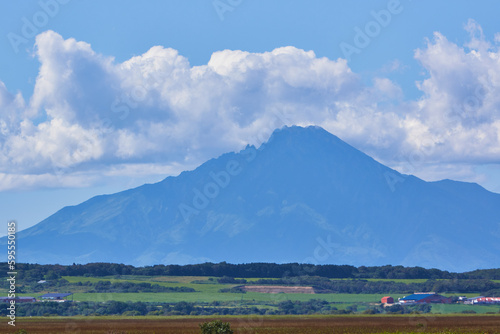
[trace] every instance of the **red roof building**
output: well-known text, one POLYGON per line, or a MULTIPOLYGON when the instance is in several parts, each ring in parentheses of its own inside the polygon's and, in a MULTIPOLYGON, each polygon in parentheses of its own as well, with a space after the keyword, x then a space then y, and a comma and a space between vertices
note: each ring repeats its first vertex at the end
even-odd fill
POLYGON ((381 299, 381 303, 386 304, 393 304, 394 302, 394 301, 393 297, 390 296, 386 296, 381 299))

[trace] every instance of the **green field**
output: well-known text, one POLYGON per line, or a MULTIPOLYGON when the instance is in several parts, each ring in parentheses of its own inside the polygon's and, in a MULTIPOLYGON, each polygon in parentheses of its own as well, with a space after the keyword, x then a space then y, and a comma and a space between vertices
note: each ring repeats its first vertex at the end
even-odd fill
POLYGON ((410 283, 423 283, 427 281, 429 279, 365 279, 368 281, 381 281, 392 282, 409 284, 410 283))
MULTIPOLYGON (((365 278, 367 279, 362 278, 357 280, 362 280, 366 281, 375 282, 383 281, 388 282, 403 283, 407 284, 412 283, 423 283, 427 281, 429 279, 396 279, 376 278, 365 278)), ((343 280, 355 280, 351 278, 343 278, 345 279, 340 279, 343 280)), ((340 280, 338 279, 330 279, 333 280, 340 280)))
MULTIPOLYGON (((222 293, 196 292, 194 293, 77 293, 72 297, 76 301, 97 301, 102 302, 110 300, 121 301, 130 301, 135 302, 139 301, 148 302, 167 302, 171 303, 183 301, 188 302, 212 302, 216 301, 227 302, 232 302, 251 301, 269 303, 273 304, 288 300, 295 301, 307 301, 313 299, 318 299, 333 303, 377 303, 385 295, 379 294, 287 294, 283 293, 277 294, 269 294, 253 292, 249 292, 245 294, 235 293, 222 293)), ((396 298, 403 295, 393 295, 396 298)))
POLYGON ((120 276, 108 276, 96 277, 74 276, 63 276, 62 278, 67 279, 70 283, 85 282, 87 281, 92 282, 105 281, 118 282, 122 282, 126 281, 138 283, 145 282, 154 283, 167 286, 178 286, 186 284, 189 284, 194 281, 208 281, 210 277, 202 276, 148 276, 122 275, 120 276))
POLYGON ((195 289, 197 291, 205 293, 219 293, 220 289, 234 286, 235 285, 219 284, 214 277, 213 283, 208 283, 209 277, 189 276, 159 276, 155 277, 149 276, 121 276, 118 278, 109 276, 99 277, 68 276, 67 276, 61 277, 72 283, 85 282, 89 281, 94 283, 100 281, 120 282, 143 283, 145 282, 167 287, 187 287, 195 289), (207 283, 191 283, 196 281, 207 281, 207 283))
MULTIPOLYGON (((122 282, 130 282, 134 283, 147 282, 168 287, 189 287, 194 289, 198 292, 185 293, 76 293, 73 298, 79 301, 105 301, 109 300, 124 301, 175 302, 185 301, 188 302, 210 302, 219 301, 223 302, 238 301, 252 301, 270 303, 277 303, 288 300, 295 301, 307 301, 313 299, 321 299, 329 302, 342 303, 378 303, 385 294, 289 294, 285 293, 275 294, 269 294, 253 292, 248 292, 244 294, 236 293, 219 293, 220 289, 236 286, 228 284, 217 284, 215 277, 213 283, 208 283, 211 277, 202 277, 190 276, 182 277, 178 276, 160 277, 136 276, 121 276, 120 278, 110 277, 101 277, 97 278, 93 277, 73 276, 62 277, 72 283, 84 282, 88 281, 93 282, 101 281, 122 282), (195 281, 206 281, 207 283, 191 283, 195 281)), ((396 299, 404 295, 391 295, 396 299)), ((248 279, 253 281, 258 280, 258 278, 248 279)))
MULTIPOLYGON (((234 284, 219 284, 216 277, 184 276, 143 276, 123 275, 119 276, 89 277, 83 276, 63 276, 63 278, 73 285, 67 287, 74 294, 68 299, 80 302, 104 302, 108 301, 172 303, 184 302, 205 305, 221 302, 223 307, 256 306, 260 308, 266 308, 277 309, 279 303, 286 301, 298 301, 305 302, 314 299, 323 300, 329 303, 337 309, 342 309, 355 306, 359 313, 378 304, 383 296, 390 295, 397 301, 404 294, 351 294, 343 293, 311 294, 285 293, 271 294, 254 292, 240 293, 223 293, 219 290, 235 287, 234 284), (141 283, 157 284, 166 287, 185 287, 193 289, 197 292, 126 292, 107 293, 89 292, 92 288, 84 284, 88 282, 95 283, 99 281, 141 283)), ((432 313, 440 314, 460 313, 464 311, 473 311, 479 314, 499 312, 500 306, 489 306, 454 304, 440 305, 432 305, 432 313)), ((423 283, 427 279, 367 279, 367 281, 386 281, 406 283, 423 283)), ((39 293, 24 293, 19 295, 38 297, 47 292, 54 291, 43 291, 39 293)), ((460 294, 461 296, 474 297, 476 293, 460 294)), ((245 279, 249 281, 255 281, 260 278, 245 279)))
POLYGON ((475 305, 453 304, 437 304, 432 306, 432 313, 440 313, 445 314, 456 313, 460 313, 463 311, 473 311, 479 314, 493 313, 497 314, 500 310, 500 305, 475 305))

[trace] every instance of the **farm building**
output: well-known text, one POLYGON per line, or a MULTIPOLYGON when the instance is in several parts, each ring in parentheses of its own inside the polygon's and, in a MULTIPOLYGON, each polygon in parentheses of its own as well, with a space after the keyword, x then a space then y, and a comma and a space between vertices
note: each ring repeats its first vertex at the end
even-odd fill
POLYGON ((483 296, 479 297, 471 298, 464 302, 464 303, 469 304, 500 304, 500 297, 484 297, 483 296))
MULTIPOLYGON (((36 302, 36 298, 32 297, 17 297, 14 299, 16 303, 23 303, 32 302, 36 302)), ((0 297, 0 302, 5 302, 10 303, 10 301, 14 298, 4 297, 0 297)))
POLYGON ((65 298, 73 294, 71 293, 48 293, 41 296, 39 297, 43 300, 56 301, 63 301, 67 300, 65 298))
POLYGON ((415 293, 411 295, 403 297, 398 299, 400 304, 404 304, 427 303, 451 303, 451 298, 445 297, 435 293, 431 292, 432 293, 415 293))
POLYGON ((390 296, 386 296, 381 299, 381 303, 386 304, 393 304, 394 302, 394 301, 393 297, 390 296))

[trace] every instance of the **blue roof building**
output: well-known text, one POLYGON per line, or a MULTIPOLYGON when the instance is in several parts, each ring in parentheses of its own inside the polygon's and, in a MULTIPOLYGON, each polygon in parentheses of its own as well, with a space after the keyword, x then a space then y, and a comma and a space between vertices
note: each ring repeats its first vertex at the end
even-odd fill
POLYGON ((440 295, 433 292, 429 293, 415 293, 411 295, 403 297, 404 298, 399 298, 399 303, 402 304, 426 303, 451 303, 451 298, 448 298, 440 295))

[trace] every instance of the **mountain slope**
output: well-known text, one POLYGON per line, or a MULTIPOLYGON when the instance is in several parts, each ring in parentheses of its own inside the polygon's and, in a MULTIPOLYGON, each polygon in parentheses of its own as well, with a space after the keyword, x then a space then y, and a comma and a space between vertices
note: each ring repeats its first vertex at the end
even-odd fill
POLYGON ((19 247, 18 260, 22 262, 55 263, 92 262, 102 261, 146 265, 158 263, 194 263, 208 261, 225 261, 237 263, 259 261, 328 263, 362 265, 405 264, 461 271, 479 268, 497 267, 500 262, 500 195, 489 192, 477 185, 453 181, 426 182, 415 177, 399 174, 318 127, 288 127, 274 132, 269 141, 258 149, 250 146, 238 153, 229 153, 207 162, 196 169, 162 181, 111 195, 95 197, 79 205, 64 208, 33 227, 18 233, 19 247))

